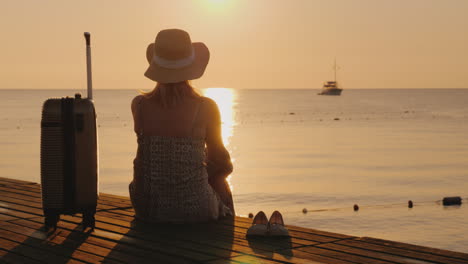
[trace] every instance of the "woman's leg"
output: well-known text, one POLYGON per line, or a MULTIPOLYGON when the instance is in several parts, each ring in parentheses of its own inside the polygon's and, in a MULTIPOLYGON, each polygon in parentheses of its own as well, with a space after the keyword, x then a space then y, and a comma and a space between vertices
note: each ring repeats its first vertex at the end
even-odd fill
POLYGON ((228 183, 227 182, 224 178, 219 178, 215 179, 211 178, 209 182, 211 186, 218 195, 223 203, 229 208, 233 214, 233 216, 235 216, 235 212, 234 207, 232 193, 228 183))

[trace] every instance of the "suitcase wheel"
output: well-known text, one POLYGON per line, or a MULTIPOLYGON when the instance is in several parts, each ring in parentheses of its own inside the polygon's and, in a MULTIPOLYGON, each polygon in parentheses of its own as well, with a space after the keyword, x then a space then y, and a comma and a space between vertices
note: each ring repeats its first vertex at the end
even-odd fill
POLYGON ((84 212, 83 215, 83 220, 82 224, 83 226, 83 230, 89 227, 89 229, 90 227, 93 231, 95 227, 95 212, 84 212))
POLYGON ((57 224, 60 219, 60 214, 54 213, 46 213, 45 216, 45 228, 48 230, 52 228, 52 229, 56 230, 57 228, 57 224))

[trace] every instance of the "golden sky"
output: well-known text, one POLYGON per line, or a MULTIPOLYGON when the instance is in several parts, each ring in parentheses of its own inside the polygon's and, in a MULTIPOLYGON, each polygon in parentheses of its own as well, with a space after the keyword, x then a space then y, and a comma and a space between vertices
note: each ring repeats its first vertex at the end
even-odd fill
POLYGON ((333 77, 332 65, 336 56, 339 65, 338 80, 346 88, 468 88, 468 0, 134 0, 1 0, 0 19, 1 44, 0 55, 0 88, 51 88, 82 88, 86 86, 84 42, 83 31, 92 32, 94 87, 98 89, 141 89, 152 88, 154 84, 143 76, 147 64, 145 56, 146 46, 153 41, 158 31, 167 28, 182 28, 190 33, 193 41, 205 42, 211 51, 211 61, 203 78, 195 82, 196 87, 263 88, 320 88, 323 82, 333 77))

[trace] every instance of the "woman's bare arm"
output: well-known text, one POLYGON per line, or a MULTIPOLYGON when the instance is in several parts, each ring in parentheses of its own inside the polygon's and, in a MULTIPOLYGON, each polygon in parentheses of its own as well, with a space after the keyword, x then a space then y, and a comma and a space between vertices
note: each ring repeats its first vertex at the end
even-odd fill
POLYGON ((233 171, 233 167, 231 162, 230 155, 224 145, 222 138, 221 123, 221 119, 220 112, 217 105, 213 100, 209 99, 205 99, 208 110, 208 119, 206 135, 207 154, 208 168, 208 173, 210 177, 218 178, 220 177, 225 178, 233 171))
POLYGON ((135 133, 139 133, 141 127, 139 114, 141 100, 143 99, 143 95, 137 95, 132 101, 131 105, 131 109, 133 117, 134 123, 134 129, 135 133))

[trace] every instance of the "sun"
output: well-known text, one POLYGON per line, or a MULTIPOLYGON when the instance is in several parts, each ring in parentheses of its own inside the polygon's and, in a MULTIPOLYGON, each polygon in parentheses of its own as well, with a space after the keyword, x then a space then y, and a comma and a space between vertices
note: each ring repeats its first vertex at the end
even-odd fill
POLYGON ((198 2, 198 3, 202 3, 201 6, 202 4, 204 10, 221 16, 224 16, 228 14, 233 12, 238 4, 235 0, 203 0, 198 2))
POLYGON ((221 4, 226 2, 228 0, 206 0, 210 3, 215 4, 221 4))
POLYGON ((206 5, 211 9, 218 9, 222 8, 224 9, 227 5, 229 1, 230 0, 205 0, 206 5))

